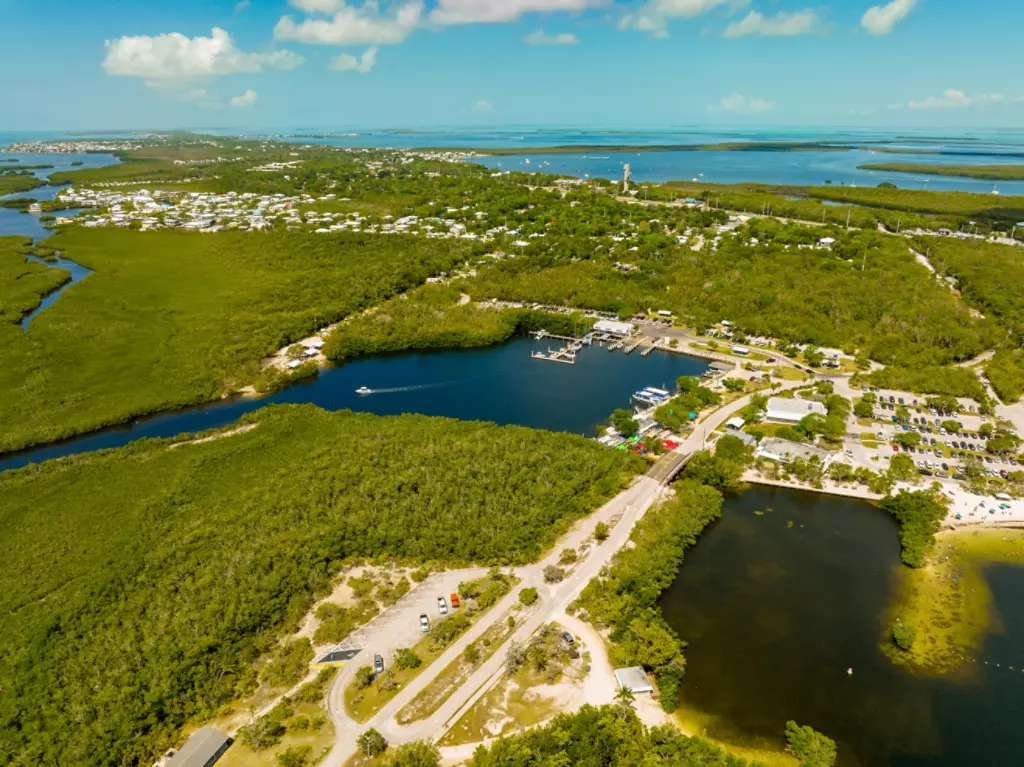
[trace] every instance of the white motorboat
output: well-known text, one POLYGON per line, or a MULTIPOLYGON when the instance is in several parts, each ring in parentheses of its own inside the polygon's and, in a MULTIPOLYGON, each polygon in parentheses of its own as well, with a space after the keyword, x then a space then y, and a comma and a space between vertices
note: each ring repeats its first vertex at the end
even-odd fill
POLYGON ((372 393, 371 389, 365 386, 363 386, 356 390, 357 395, 368 395, 372 393))

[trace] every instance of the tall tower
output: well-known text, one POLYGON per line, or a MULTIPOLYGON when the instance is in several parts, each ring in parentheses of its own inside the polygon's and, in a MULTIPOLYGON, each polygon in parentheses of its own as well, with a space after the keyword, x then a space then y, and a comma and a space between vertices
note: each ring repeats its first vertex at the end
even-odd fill
POLYGON ((631 179, 630 165, 627 162, 624 166, 624 177, 623 181, 624 185, 624 193, 629 193, 629 183, 631 179))

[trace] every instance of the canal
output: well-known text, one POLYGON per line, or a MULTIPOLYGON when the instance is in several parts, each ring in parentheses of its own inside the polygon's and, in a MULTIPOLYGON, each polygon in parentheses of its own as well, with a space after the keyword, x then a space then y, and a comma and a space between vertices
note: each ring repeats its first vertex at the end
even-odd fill
POLYGON ((482 349, 437 351, 368 357, 324 370, 317 378, 290 386, 268 397, 222 400, 203 407, 155 415, 124 426, 2 457, 0 471, 66 455, 123 445, 140 437, 166 437, 223 426, 246 413, 272 403, 311 403, 330 410, 348 409, 386 415, 413 413, 519 425, 595 436, 597 428, 618 407, 630 408, 630 394, 646 386, 671 389, 679 375, 701 375, 708 367, 703 360, 661 350, 644 357, 614 352, 596 346, 579 351, 575 365, 531 359, 531 350, 545 350, 551 342, 521 338, 482 349), (375 393, 362 397, 354 392, 364 385, 375 393))
POLYGON ((895 575, 900 567, 898 529, 889 515, 865 502, 798 491, 756 487, 726 500, 722 519, 709 528, 687 557, 673 585, 663 594, 661 605, 667 621, 687 643, 687 668, 681 695, 685 719, 702 722, 710 736, 761 748, 780 748, 786 720, 807 724, 837 740, 841 767, 989 766, 1016 764, 1024 750, 1024 646, 1024 569, 992 566, 986 572, 1003 629, 987 639, 963 672, 944 677, 914 675, 889 660, 881 650, 895 575))

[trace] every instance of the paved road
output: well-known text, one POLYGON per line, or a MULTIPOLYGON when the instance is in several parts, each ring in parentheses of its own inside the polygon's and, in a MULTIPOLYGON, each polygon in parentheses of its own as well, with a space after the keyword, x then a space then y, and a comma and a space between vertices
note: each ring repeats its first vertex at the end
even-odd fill
MULTIPOLYGON (((397 712, 434 680, 447 665, 459 657, 465 648, 517 603, 519 589, 513 590, 368 722, 361 725, 350 719, 344 709, 343 692, 353 676, 356 663, 346 666, 333 684, 328 697, 328 710, 336 725, 337 741, 323 763, 327 767, 341 767, 357 750, 356 741, 360 733, 371 727, 381 732, 390 744, 399 744, 420 739, 436 740, 500 678, 509 641, 523 642, 539 628, 559 615, 627 542, 635 524, 655 502, 669 480, 682 468, 689 456, 703 448, 706 437, 752 400, 748 394, 706 417, 675 450, 667 454, 642 477, 582 522, 540 562, 515 570, 522 582, 520 588, 534 586, 541 593, 541 600, 510 638, 429 718, 403 727, 395 719, 397 712), (561 549, 591 542, 594 527, 600 521, 612 526, 610 537, 603 543, 589 546, 580 561, 560 584, 544 584, 543 567, 556 563, 561 549)), ((797 382, 787 382, 783 388, 796 387, 797 382)))

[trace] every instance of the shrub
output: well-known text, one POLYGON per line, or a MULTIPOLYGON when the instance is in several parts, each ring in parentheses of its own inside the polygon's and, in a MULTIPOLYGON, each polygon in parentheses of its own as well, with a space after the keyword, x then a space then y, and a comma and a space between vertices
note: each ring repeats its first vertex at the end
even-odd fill
POLYGON ((379 755, 384 752, 388 744, 384 737, 375 728, 369 728, 358 736, 357 740, 357 744, 360 751, 365 757, 374 757, 379 755))
POLYGON ((911 625, 904 622, 901 618, 897 618, 893 624, 891 630, 892 637, 895 644, 902 650, 909 651, 913 645, 916 635, 916 629, 911 625))
POLYGON ((239 730, 239 738, 244 744, 257 751, 268 748, 279 743, 286 730, 282 724, 264 715, 239 730))
POLYGON ((280 646, 272 659, 263 670, 262 678, 265 683, 274 687, 289 687, 299 682, 307 673, 308 665, 314 656, 312 645, 307 638, 290 640, 280 646))
POLYGON ((610 533, 608 525, 603 522, 599 522, 595 525, 594 532, 594 537, 597 542, 600 543, 604 542, 609 537, 610 533))
POLYGON ((786 723, 785 733, 789 748, 800 761, 801 767, 833 767, 836 757, 836 747, 834 741, 808 726, 801 726, 791 720, 786 723))
POLYGON ((399 670, 419 668, 422 664, 422 659, 412 650, 408 648, 400 648, 395 652, 394 661, 395 668, 399 670))
POLYGON ((559 562, 560 565, 568 565, 576 562, 578 558, 578 555, 575 549, 571 548, 561 550, 563 551, 560 553, 559 562))
POLYGON ((547 583, 556 583, 561 582, 564 578, 564 571, 559 567, 553 565, 549 565, 544 568, 543 573, 544 581, 547 583))
POLYGON ((308 745, 298 747, 291 747, 276 755, 276 759, 280 767, 305 767, 310 764, 312 752, 312 747, 308 745))
POLYGON ((356 672, 355 679, 358 689, 364 689, 370 686, 374 678, 374 669, 370 666, 362 666, 356 672))
POLYGON ((525 606, 530 606, 537 602, 539 597, 537 589, 533 587, 528 587, 523 589, 519 593, 519 602, 525 606))

